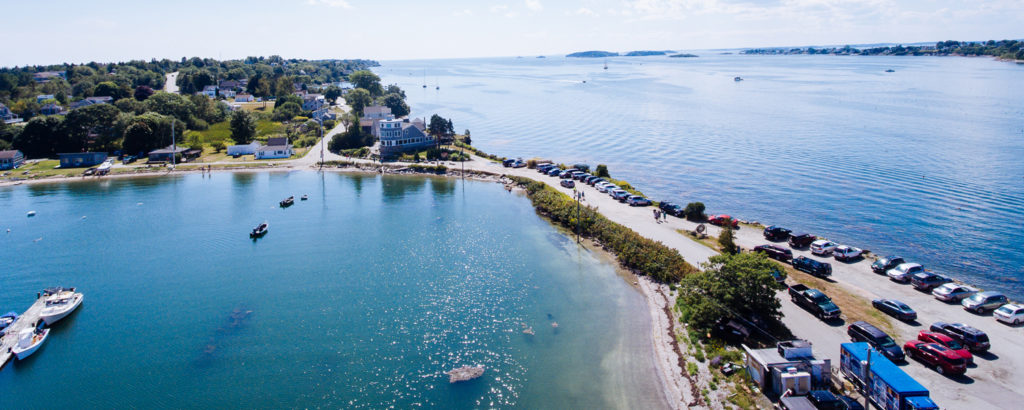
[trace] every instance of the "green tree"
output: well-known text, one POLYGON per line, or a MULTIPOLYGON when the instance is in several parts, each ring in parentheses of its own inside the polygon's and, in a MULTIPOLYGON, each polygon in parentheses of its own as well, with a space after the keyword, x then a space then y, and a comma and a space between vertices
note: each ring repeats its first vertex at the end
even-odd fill
POLYGON ((398 94, 403 100, 407 98, 406 93, 398 85, 394 84, 390 84, 384 89, 383 94, 398 94))
POLYGON ((294 102, 288 102, 275 109, 272 118, 276 121, 289 121, 302 114, 302 109, 300 105, 294 102))
POLYGON ((324 96, 327 102, 331 105, 336 105, 337 99, 342 96, 342 91, 338 86, 331 85, 324 91, 324 96))
POLYGON ((609 174, 607 166, 604 164, 598 164, 595 170, 597 176, 599 177, 606 178, 610 178, 610 174, 609 174))
POLYGON ((705 205, 701 202, 692 202, 687 204, 684 210, 684 214, 687 220, 692 221, 703 221, 706 217, 704 213, 705 211, 705 205))
POLYGON ((396 93, 392 93, 390 94, 385 94, 381 99, 381 104, 389 108, 391 112, 396 118, 404 117, 410 114, 410 109, 404 100, 402 96, 396 93))
POLYGON ((63 123, 64 131, 69 143, 68 148, 78 151, 87 146, 89 140, 95 138, 90 149, 111 150, 116 150, 116 142, 120 137, 117 132, 116 126, 120 113, 118 108, 109 104, 97 104, 76 109, 67 114, 63 123))
POLYGON ((364 133, 358 123, 354 122, 346 131, 336 135, 332 138, 328 145, 328 149, 332 152, 337 153, 342 150, 364 147, 373 145, 374 137, 368 133, 364 133))
POLYGON ((358 116, 362 116, 364 108, 372 103, 373 100, 371 94, 368 90, 361 88, 356 88, 348 93, 345 97, 347 103, 358 116))
POLYGON ((22 151, 27 157, 34 158, 50 157, 59 152, 75 152, 79 150, 66 150, 68 146, 66 135, 63 128, 63 116, 46 116, 31 119, 13 141, 14 148, 22 151))
POLYGON ((248 144, 255 140, 257 125, 257 120, 253 114, 245 110, 240 110, 233 112, 230 119, 231 138, 238 144, 248 144))
POLYGON ((294 94, 294 82, 292 78, 287 76, 283 76, 278 78, 275 82, 274 91, 274 95, 279 99, 286 96, 294 94))
POLYGON ((121 92, 121 88, 115 83, 111 81, 105 81, 96 85, 96 86, 93 90, 93 96, 107 96, 111 97, 116 100, 124 97, 121 92))
POLYGON ((370 95, 374 97, 382 95, 383 89, 381 85, 379 76, 368 70, 358 70, 349 75, 349 81, 352 82, 355 88, 361 88, 368 91, 370 95))
MULTIPOLYGON (((463 142, 466 144, 472 144, 471 134, 469 129, 464 130, 464 137, 463 142)), ((605 167, 605 171, 607 174, 607 170, 605 167)))
POLYGON ((722 230, 718 238, 718 243, 720 244, 722 252, 726 254, 738 254, 739 249, 734 240, 735 238, 731 220, 726 220, 722 230))
POLYGON ((774 280, 771 271, 781 269, 777 264, 769 259, 762 253, 746 253, 734 255, 717 255, 710 258, 708 262, 702 264, 703 272, 684 277, 679 288, 681 292, 676 303, 686 311, 686 320, 699 331, 707 331, 720 319, 737 315, 744 319, 758 317, 771 320, 778 320, 782 317, 780 301, 775 294, 784 287, 774 280))

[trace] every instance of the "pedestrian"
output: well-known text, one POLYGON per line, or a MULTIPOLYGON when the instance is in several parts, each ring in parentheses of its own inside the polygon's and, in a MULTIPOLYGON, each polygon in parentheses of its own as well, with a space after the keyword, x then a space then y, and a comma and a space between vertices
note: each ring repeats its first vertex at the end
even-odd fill
POLYGON ((658 222, 660 217, 657 209, 654 209, 653 212, 656 222, 658 222))
POLYGON ((585 200, 585 191, 581 191, 580 195, 581 195, 582 200, 586 201, 585 200))
POLYGON ((667 213, 663 212, 662 213, 662 217, 663 221, 667 223, 667 213))

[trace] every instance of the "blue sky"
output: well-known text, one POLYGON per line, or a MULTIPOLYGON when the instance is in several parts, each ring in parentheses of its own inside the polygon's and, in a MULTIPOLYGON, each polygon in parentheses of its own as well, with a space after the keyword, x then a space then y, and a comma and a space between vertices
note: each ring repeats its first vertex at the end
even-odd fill
POLYGON ((408 0, 234 0, 52 1, 2 0, 4 52, 0 53, 1 66, 194 56, 228 58, 277 54, 290 58, 344 58, 403 59, 563 54, 579 50, 694 49, 775 46, 996 39, 1024 37, 1024 0, 493 0, 414 1, 408 0))

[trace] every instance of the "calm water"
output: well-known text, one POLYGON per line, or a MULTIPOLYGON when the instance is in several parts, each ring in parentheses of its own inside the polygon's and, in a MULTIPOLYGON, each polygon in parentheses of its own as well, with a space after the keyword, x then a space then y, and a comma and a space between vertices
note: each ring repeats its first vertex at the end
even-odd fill
POLYGON ((295 173, 229 174, 41 185, 0 189, 0 221, 5 232, 0 249, 0 310, 26 309, 38 290, 51 285, 78 286, 86 295, 83 307, 57 325, 47 343, 27 361, 10 363, 0 374, 0 408, 276 408, 493 407, 556 408, 658 408, 645 302, 613 269, 538 218, 526 198, 508 194, 497 184, 437 179, 295 173), (484 364, 487 369, 482 379, 452 386, 441 372, 465 364, 484 364), (247 230, 267 219, 271 232, 257 243, 247 239, 247 230), (308 193, 311 198, 285 210, 276 207, 280 198, 308 193), (524 324, 534 328, 536 336, 522 334, 524 324))
POLYGON ((710 211, 784 225, 882 253, 899 253, 939 272, 1024 299, 1024 111, 1024 66, 978 58, 786 56, 739 56, 703 52, 699 58, 612 58, 604 71, 602 59, 524 58, 391 62, 377 69, 385 81, 397 83, 408 91, 414 115, 452 117, 458 131, 471 129, 474 143, 485 151, 507 156, 542 156, 560 161, 608 164, 613 176, 627 179, 654 199, 704 202, 710 211))

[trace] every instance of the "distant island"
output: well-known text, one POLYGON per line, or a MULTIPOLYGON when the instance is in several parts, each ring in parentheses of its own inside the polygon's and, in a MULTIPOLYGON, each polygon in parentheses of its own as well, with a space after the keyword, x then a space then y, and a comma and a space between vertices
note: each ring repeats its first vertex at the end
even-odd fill
POLYGON ((674 58, 694 58, 699 57, 698 55, 686 53, 681 53, 679 54, 674 54, 669 56, 669 57, 674 58))
POLYGON ((1024 60, 1024 41, 1014 40, 990 40, 986 42, 963 42, 950 40, 936 43, 935 46, 890 46, 863 48, 852 47, 848 45, 841 47, 827 47, 819 48, 811 47, 789 48, 765 48, 744 50, 741 54, 766 55, 819 54, 834 55, 865 55, 922 56, 991 56, 1006 60, 1024 60))
POLYGON ((566 55, 568 57, 585 58, 595 58, 612 57, 619 56, 619 53, 615 52, 601 51, 585 51, 583 52, 578 52, 566 55))
POLYGON ((628 57, 643 56, 654 56, 665 55, 673 51, 670 50, 666 51, 632 51, 623 55, 628 57))

